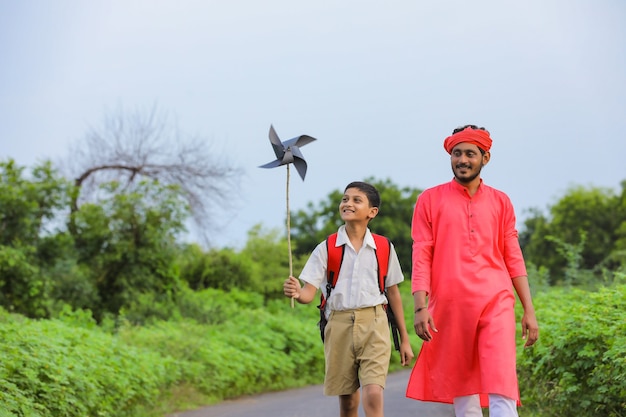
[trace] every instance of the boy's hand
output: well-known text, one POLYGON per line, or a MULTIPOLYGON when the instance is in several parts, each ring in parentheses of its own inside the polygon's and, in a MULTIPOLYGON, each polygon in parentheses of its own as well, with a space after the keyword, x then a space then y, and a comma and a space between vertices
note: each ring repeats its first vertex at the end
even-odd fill
POLYGON ((289 298, 299 299, 300 295, 300 292, 302 288, 298 279, 292 276, 285 280, 283 287, 284 295, 289 298))
POLYGON ((407 340, 401 343, 400 347, 400 351, 401 365, 404 366, 410 366, 413 358, 414 358, 414 354, 411 347, 410 342, 407 340))

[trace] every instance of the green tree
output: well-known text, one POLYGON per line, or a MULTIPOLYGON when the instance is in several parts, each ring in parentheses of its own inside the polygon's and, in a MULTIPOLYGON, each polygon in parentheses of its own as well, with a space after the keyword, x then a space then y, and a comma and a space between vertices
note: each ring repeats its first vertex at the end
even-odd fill
MULTIPOLYGON (((263 294, 265 300, 283 297, 283 284, 289 275, 289 253, 287 241, 284 233, 278 229, 264 230, 261 225, 257 225, 248 232, 247 242, 240 255, 250 260, 253 266, 250 290, 263 294)), ((306 259, 295 254, 296 244, 292 245, 292 264, 293 272, 296 276, 302 268, 306 259)))
POLYGON ((25 168, 17 165, 14 160, 10 159, 5 162, 0 162, 0 244, 7 245, 21 244, 35 246, 51 224, 59 210, 65 208, 68 201, 69 184, 58 173, 52 166, 50 162, 46 161, 34 167, 29 178, 24 174, 25 168))
POLYGON ((52 283, 46 272, 46 268, 54 267, 58 259, 49 255, 48 246, 55 246, 54 225, 57 215, 63 207, 67 207, 70 185, 60 177, 48 160, 34 167, 29 178, 25 174, 25 168, 17 165, 12 159, 5 162, 0 162, 0 303, 10 311, 18 312, 33 317, 44 317, 49 314, 50 294, 52 283))
POLYGON ((178 286, 178 274, 175 261, 178 249, 177 239, 184 230, 184 222, 188 214, 187 208, 175 186, 164 186, 155 181, 141 181, 134 189, 125 191, 120 183, 114 182, 106 184, 102 187, 103 194, 98 204, 91 203, 83 205, 80 211, 74 213, 76 232, 84 243, 79 249, 79 262, 88 267, 97 291, 100 304, 95 311, 97 318, 107 312, 116 314, 141 293, 170 294, 176 291, 178 286))
POLYGON ((623 182, 622 196, 617 196, 613 190, 604 188, 579 186, 570 188, 562 198, 549 208, 549 217, 536 210, 532 211, 533 215, 524 222, 525 229, 520 233, 520 241, 527 261, 549 268, 552 284, 563 281, 566 277, 571 260, 564 256, 563 249, 577 247, 576 251, 580 257, 576 262, 581 269, 590 270, 605 268, 614 269, 626 265, 622 244, 626 228, 626 182, 623 182))
POLYGON ((193 291, 199 291, 210 288, 229 291, 235 288, 252 288, 253 272, 253 267, 250 260, 241 256, 234 250, 230 248, 204 250, 199 244, 190 244, 184 246, 180 253, 180 277, 193 291))
MULTIPOLYGON (((289 258, 288 247, 285 236, 277 229, 266 230, 259 224, 253 227, 248 233, 248 239, 244 248, 238 252, 230 248, 204 250, 197 244, 187 245, 180 254, 181 277, 193 290, 198 291, 210 288, 228 291, 236 289, 253 292, 262 295, 265 301, 283 297, 282 289, 283 283, 289 274, 289 258)), ((294 273, 297 274, 302 268, 306 259, 294 255, 293 260, 294 273)))
POLYGON ((615 231, 616 240, 615 242, 614 249, 604 261, 602 265, 611 270, 621 269, 624 272, 626 272, 626 180, 621 182, 622 190, 621 194, 618 198, 617 211, 617 217, 622 220, 615 231))
MULTIPOLYGON (((369 226, 372 232, 384 235, 391 239, 394 244, 404 272, 409 274, 411 266, 412 241, 411 236, 411 225, 414 206, 418 195, 422 190, 408 187, 400 188, 389 180, 378 180, 374 178, 368 178, 364 181, 371 183, 377 188, 381 196, 381 205, 379 213, 369 226)), ((291 218, 292 232, 293 238, 297 245, 295 252, 299 255, 307 255, 330 234, 334 233, 342 223, 338 208, 344 188, 331 191, 326 200, 320 202, 316 205, 308 203, 307 210, 300 210, 291 218)))

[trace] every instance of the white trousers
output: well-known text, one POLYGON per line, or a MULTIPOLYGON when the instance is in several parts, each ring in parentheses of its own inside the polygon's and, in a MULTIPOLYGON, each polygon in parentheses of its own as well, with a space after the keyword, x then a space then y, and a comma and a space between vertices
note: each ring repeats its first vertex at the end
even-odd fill
MULTIPOLYGON (((489 417, 518 417, 517 409, 515 400, 496 394, 489 394, 489 417)), ((454 398, 454 408, 456 417, 483 417, 480 400, 478 395, 472 395, 454 398)))

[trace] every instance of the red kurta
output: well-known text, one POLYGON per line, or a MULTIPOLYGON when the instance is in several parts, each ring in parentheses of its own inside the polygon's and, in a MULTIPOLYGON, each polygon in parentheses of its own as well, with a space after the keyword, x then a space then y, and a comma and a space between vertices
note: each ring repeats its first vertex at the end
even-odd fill
POLYGON ((520 401, 516 370, 515 318, 514 309, 515 298, 511 278, 527 275, 516 228, 514 209, 507 195, 482 183, 472 198, 466 189, 454 181, 426 190, 419 196, 414 211, 412 228, 413 248, 412 291, 425 290, 429 295, 428 308, 438 330, 430 342, 424 342, 408 383, 406 396, 418 400, 452 403, 454 397, 481 393, 481 406, 488 406, 487 394, 499 394, 520 401))

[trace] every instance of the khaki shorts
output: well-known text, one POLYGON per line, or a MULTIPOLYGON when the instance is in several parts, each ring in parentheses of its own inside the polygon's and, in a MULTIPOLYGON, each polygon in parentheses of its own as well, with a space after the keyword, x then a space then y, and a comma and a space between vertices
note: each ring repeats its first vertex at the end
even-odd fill
POLYGON ((388 371, 391 352, 390 332, 386 312, 381 305, 361 309, 342 311, 332 311, 325 329, 325 340, 324 344, 325 358, 325 371, 324 394, 329 396, 344 395, 349 395, 357 391, 359 387, 371 384, 377 384, 384 388, 388 371))

